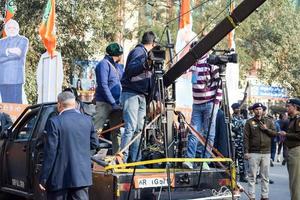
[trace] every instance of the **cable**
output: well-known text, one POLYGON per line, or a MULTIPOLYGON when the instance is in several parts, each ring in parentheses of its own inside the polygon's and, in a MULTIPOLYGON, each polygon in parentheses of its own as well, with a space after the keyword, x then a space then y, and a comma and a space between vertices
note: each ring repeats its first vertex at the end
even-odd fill
MULTIPOLYGON (((225 8, 216 15, 210 22, 206 24, 202 30, 194 37, 178 52, 176 52, 176 53, 173 57, 172 59, 176 58, 189 44, 201 34, 202 34, 205 29, 210 25, 211 25, 213 21, 217 19, 220 15, 230 7, 230 4, 228 4, 225 8)), ((165 64, 167 65, 171 62, 169 61, 165 64)), ((233 0, 235 1, 237 0, 233 0)))
MULTIPOLYGON (((170 23, 176 20, 181 18, 183 16, 202 6, 211 1, 215 1, 213 0, 208 0, 192 8, 186 12, 182 14, 181 14, 174 18, 166 22, 165 27, 160 37, 159 36, 160 40, 159 38, 159 43, 161 43, 161 41, 166 29, 169 25, 170 23)), ((181 4, 180 5, 181 7, 181 4)))

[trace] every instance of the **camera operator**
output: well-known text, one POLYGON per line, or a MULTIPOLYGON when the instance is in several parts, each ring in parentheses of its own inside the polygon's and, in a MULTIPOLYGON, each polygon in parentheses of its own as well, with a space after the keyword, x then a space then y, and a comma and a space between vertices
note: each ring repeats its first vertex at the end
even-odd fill
MULTIPOLYGON (((121 96, 121 101, 123 108, 123 117, 125 125, 125 130, 121 137, 121 143, 120 148, 123 149, 132 139, 134 135, 142 130, 146 113, 146 97, 150 94, 153 84, 153 74, 151 69, 151 65, 148 58, 148 53, 155 45, 155 34, 151 31, 143 33, 141 44, 139 44, 130 52, 128 56, 124 74, 121 81, 123 89, 121 96)), ((136 140, 131 146, 128 154, 128 150, 123 153, 123 158, 124 162, 127 162, 128 156, 130 157, 132 162, 140 160, 140 155, 137 155, 139 143, 139 140, 136 140)))
MULTIPOLYGON (((193 97, 193 102, 191 123, 193 127, 205 137, 212 144, 214 143, 215 133, 215 127, 216 117, 218 110, 219 104, 222 98, 222 91, 219 85, 219 66, 215 65, 211 65, 207 63, 208 54, 206 54, 194 64, 191 69, 192 71, 193 97), (208 135, 209 124, 210 126, 210 131, 208 135), (213 111, 212 120, 210 118, 213 111)), ((195 158, 197 149, 199 142, 197 138, 193 134, 189 133, 188 139, 188 143, 187 158, 195 158)), ((193 164, 189 162, 184 162, 183 167, 193 169, 193 164)), ((207 163, 203 163, 203 170, 209 170, 209 167, 207 163)), ((204 146, 200 144, 199 148, 201 155, 204 150, 204 146)), ((210 154, 206 152, 204 157, 209 158, 210 154)), ((198 42, 192 42, 191 49, 196 43, 198 42)))

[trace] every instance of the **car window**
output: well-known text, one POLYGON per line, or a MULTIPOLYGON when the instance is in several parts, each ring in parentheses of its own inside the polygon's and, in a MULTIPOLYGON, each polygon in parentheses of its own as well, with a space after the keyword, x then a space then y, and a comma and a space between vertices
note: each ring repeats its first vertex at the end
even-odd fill
POLYGON ((16 140, 29 140, 31 136, 36 122, 37 116, 38 115, 32 115, 21 128, 20 128, 18 133, 15 139, 16 140))

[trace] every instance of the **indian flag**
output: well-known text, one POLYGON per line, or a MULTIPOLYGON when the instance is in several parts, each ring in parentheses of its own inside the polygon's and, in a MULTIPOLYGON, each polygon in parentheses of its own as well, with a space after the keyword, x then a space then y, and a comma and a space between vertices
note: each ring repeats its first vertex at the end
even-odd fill
POLYGON ((44 13, 42 22, 39 29, 39 33, 42 39, 42 41, 44 45, 51 57, 52 58, 53 58, 56 47, 56 43, 55 24, 55 0, 48 0, 44 13))

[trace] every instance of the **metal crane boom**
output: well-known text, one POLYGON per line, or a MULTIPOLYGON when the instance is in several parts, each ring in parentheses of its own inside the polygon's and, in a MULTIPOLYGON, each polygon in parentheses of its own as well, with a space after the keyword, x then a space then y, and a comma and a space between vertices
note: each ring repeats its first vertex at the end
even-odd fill
POLYGON ((167 87, 171 84, 178 78, 187 70, 200 58, 204 55, 210 50, 230 32, 234 29, 243 21, 253 12, 267 0, 244 0, 231 14, 224 19, 196 45, 184 56, 176 63, 164 74, 163 78, 164 82, 164 86, 167 87))

